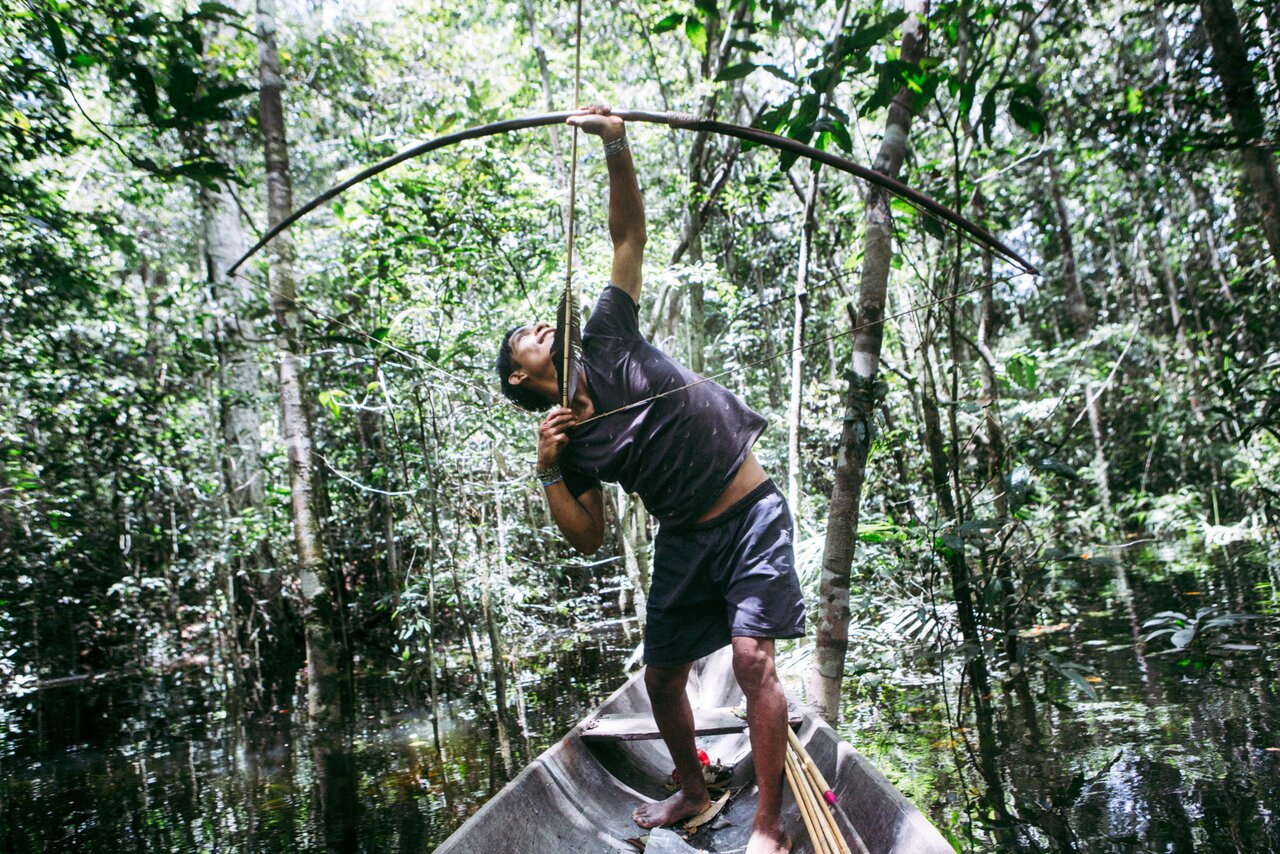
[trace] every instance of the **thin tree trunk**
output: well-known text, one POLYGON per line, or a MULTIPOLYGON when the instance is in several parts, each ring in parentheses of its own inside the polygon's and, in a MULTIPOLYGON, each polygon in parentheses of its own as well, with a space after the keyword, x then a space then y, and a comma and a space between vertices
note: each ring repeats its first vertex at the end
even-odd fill
MULTIPOLYGON (((846 397, 846 416, 837 455, 834 485, 830 504, 819 594, 815 653, 811 679, 811 695, 822 717, 834 726, 839 721, 841 692, 848 643, 850 574, 857 540, 858 515, 866 462, 875 431, 874 414, 883 389, 878 377, 886 294, 892 251, 893 226, 888 195, 874 188, 867 195, 863 264, 858 315, 862 327, 854 338, 852 363, 846 397)), ((912 114, 913 94, 905 87, 899 91, 889 107, 884 136, 873 168, 884 174, 896 178, 904 158, 912 114)), ((904 25, 901 59, 918 63, 926 53, 928 0, 908 0, 903 4, 909 15, 904 25)))
POLYGON ((1082 338, 1087 336, 1092 327, 1092 314, 1078 276, 1073 237, 1070 228, 1070 220, 1063 195, 1061 177, 1058 171, 1055 152, 1047 152, 1046 157, 1050 194, 1054 207, 1063 267, 1062 276, 1067 291, 1068 311, 1076 337, 1082 338))
MULTIPOLYGON (((943 549, 957 612, 957 618, 965 644, 973 648, 973 653, 967 656, 964 670, 968 677, 979 737, 978 768, 987 786, 988 804, 997 815, 1001 827, 1007 825, 1007 805, 996 759, 998 751, 995 735, 990 683, 982 634, 975 605, 975 581, 962 545, 943 549)), ((918 351, 922 389, 921 401, 926 449, 930 462, 930 479, 942 518, 954 522, 959 520, 958 494, 953 494, 950 475, 951 464, 947 453, 937 403, 939 397, 929 352, 930 334, 924 333, 918 351)))
POLYGON ((794 299, 792 344, 788 417, 788 501, 793 514, 800 515, 802 484, 800 441, 802 415, 804 354, 803 349, 808 298, 807 290, 818 187, 819 169, 812 168, 805 198, 794 299))
MULTIPOLYGON (((706 215, 704 201, 709 198, 707 174, 711 159, 708 144, 711 137, 708 132, 700 131, 693 135, 687 167, 689 179, 688 199, 685 207, 680 246, 673 258, 673 264, 686 248, 690 263, 697 264, 703 260, 702 233, 706 215)), ((718 19, 710 16, 707 21, 708 50, 702 57, 700 69, 701 79, 709 84, 727 64, 736 45, 734 37, 736 28, 752 7, 748 0, 740 0, 734 5, 722 31, 716 26, 718 19)), ((688 365, 696 374, 705 372, 705 326, 704 285, 699 276, 688 282, 687 328, 688 332, 688 365)), ((699 106, 698 114, 704 116, 715 115, 720 87, 711 87, 699 106)), ((730 159, 735 158, 739 142, 730 142, 730 159)), ((733 91, 742 91, 739 84, 733 91)))
MULTIPOLYGON (((280 331, 277 337, 281 430, 288 454, 293 527, 302 600, 307 663, 309 719, 319 725, 338 723, 341 718, 341 685, 337 646, 333 630, 333 598, 326 582, 329 573, 325 562, 314 481, 313 432, 307 405, 299 326, 295 311, 296 285, 293 268, 294 248, 288 233, 279 236, 270 246, 270 304, 280 331)), ((257 31, 259 42, 260 119, 264 140, 268 193, 268 220, 271 227, 285 218, 293 208, 287 139, 282 100, 283 85, 277 48, 274 0, 257 0, 257 31)))
POLYGON ((633 593, 634 610, 642 631, 647 618, 647 593, 650 575, 650 559, 648 548, 647 512, 637 496, 628 494, 619 486, 616 491, 618 507, 618 519, 624 555, 624 565, 633 593))
MULTIPOLYGON (((523 0, 523 7, 530 33, 530 45, 533 49, 539 70, 546 110, 551 113, 556 109, 554 101, 554 89, 550 73, 546 52, 542 45, 538 29, 538 23, 533 0, 523 0)), ((551 124, 548 128, 552 154, 552 159, 559 185, 565 186, 567 181, 560 143, 559 128, 551 124)), ((564 226, 567 233, 567 218, 564 226)))
POLYGON ((1252 70, 1239 23, 1232 0, 1200 0, 1201 16, 1212 47, 1212 65, 1222 83, 1224 100, 1240 149, 1244 174, 1253 192, 1258 209, 1262 227, 1273 258, 1280 264, 1280 178, 1274 156, 1266 139, 1266 123, 1254 84, 1252 70))

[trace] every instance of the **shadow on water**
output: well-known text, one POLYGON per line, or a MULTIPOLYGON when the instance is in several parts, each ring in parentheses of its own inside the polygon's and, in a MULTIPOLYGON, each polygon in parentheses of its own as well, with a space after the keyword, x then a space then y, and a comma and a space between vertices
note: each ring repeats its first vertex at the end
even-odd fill
MULTIPOLYGON (((937 661, 900 643, 889 666, 866 670, 851 692, 844 734, 965 849, 1082 852, 1280 852, 1280 706, 1275 693, 1280 634, 1280 557, 1220 550, 1191 554, 1155 551, 1123 562, 1076 563, 1059 571, 1059 595, 1024 635, 1026 668, 1012 674, 998 657, 993 664, 990 720, 956 716, 957 664, 948 673, 944 695, 937 661), (1169 610, 1193 617, 1200 608, 1267 616, 1228 626, 1216 642, 1207 629, 1184 649, 1165 636, 1143 642, 1146 622, 1169 610), (1096 698, 1042 662, 1041 652, 1080 665, 1096 698)), ((464 665, 442 671, 438 740, 423 690, 399 677, 364 675, 357 684, 359 714, 343 732, 316 736, 283 711, 261 721, 229 716, 216 680, 191 672, 47 689, 0 703, 0 851, 427 851, 442 841, 535 755, 547 747, 623 681, 622 667, 637 639, 616 621, 586 630, 547 636, 513 663, 509 714, 498 720, 464 665)))

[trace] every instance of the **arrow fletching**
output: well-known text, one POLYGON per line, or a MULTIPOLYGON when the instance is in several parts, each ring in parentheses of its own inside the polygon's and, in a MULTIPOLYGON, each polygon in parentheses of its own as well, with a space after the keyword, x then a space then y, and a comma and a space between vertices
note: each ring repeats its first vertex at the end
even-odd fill
POLYGON ((561 405, 565 407, 569 407, 576 391, 578 376, 578 362, 582 349, 580 318, 578 303, 571 284, 567 282, 557 310, 557 328, 552 350, 558 375, 561 405))

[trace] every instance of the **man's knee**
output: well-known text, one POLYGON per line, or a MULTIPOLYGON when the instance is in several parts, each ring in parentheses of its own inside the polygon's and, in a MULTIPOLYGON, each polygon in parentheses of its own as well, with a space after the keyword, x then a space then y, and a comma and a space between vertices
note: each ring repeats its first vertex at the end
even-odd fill
POLYGON ((774 640, 765 638, 735 637, 733 641, 733 663, 735 675, 743 691, 749 696, 756 691, 776 684, 776 674, 774 664, 774 640))
POLYGON ((644 681, 650 698, 658 697, 667 698, 678 695, 684 692, 690 667, 683 665, 671 668, 648 665, 645 670, 644 681))

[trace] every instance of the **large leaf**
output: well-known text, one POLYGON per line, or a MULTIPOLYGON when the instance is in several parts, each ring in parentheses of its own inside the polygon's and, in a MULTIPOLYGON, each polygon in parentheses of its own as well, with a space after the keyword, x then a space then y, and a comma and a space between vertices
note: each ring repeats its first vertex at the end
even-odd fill
POLYGON ((672 13, 659 20, 652 28, 653 34, 659 34, 675 30, 679 26, 685 21, 686 16, 679 13, 672 13))
POLYGON ((699 53, 706 53, 707 47, 707 33, 704 25, 700 20, 692 16, 688 16, 685 21, 685 33, 690 42, 699 53))
POLYGON ((715 80, 720 81, 729 81, 744 78, 752 72, 758 67, 754 63, 748 62, 744 62, 729 66, 721 71, 716 75, 715 80))
POLYGON ((49 35, 55 57, 61 62, 66 62, 68 55, 66 43, 59 23, 53 15, 47 12, 41 12, 41 18, 49 35))

